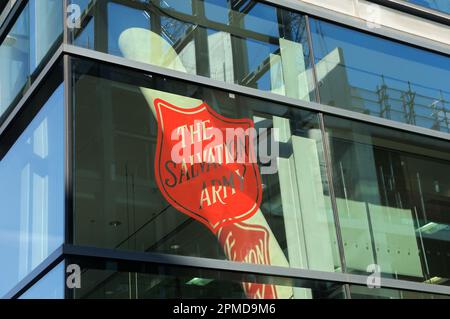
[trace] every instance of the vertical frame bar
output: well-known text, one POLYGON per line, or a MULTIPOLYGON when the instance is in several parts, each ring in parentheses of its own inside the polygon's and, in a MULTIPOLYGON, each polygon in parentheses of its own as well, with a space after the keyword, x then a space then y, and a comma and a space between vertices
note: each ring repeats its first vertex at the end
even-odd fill
POLYGON ((315 61, 315 57, 312 38, 310 23, 310 17, 307 15, 305 15, 305 19, 306 21, 305 25, 306 27, 307 39, 309 47, 310 55, 309 53, 312 72, 315 90, 315 94, 316 102, 321 104, 321 100, 319 87, 320 85, 318 79, 315 61))
POLYGON ((67 15, 68 1, 70 0, 63 0, 63 11, 62 15, 63 23, 63 44, 68 44, 69 42, 69 31, 67 21, 67 15))
MULTIPOLYGON (((64 92, 64 106, 65 128, 65 212, 64 216, 65 236, 64 244, 73 243, 73 207, 74 203, 73 198, 73 121, 73 103, 72 80, 72 63, 70 55, 63 55, 63 70, 64 92)), ((66 286, 66 271, 68 262, 66 258, 64 261, 64 299, 73 299, 73 292, 66 286)))
POLYGON ((65 130, 65 218, 64 222, 65 226, 65 243, 73 243, 73 104, 72 81, 72 70, 71 59, 69 55, 63 55, 63 62, 64 84, 64 96, 65 130))
MULTIPOLYGON (((194 37, 195 55, 196 61, 197 75, 209 77, 210 75, 210 66, 209 55, 208 38, 207 29, 197 24, 194 31, 194 37)), ((201 20, 205 19, 205 7, 203 1, 192 0, 192 13, 197 19, 201 20)))
MULTIPOLYGON (((332 207, 336 233, 338 249, 339 252, 342 270, 343 273, 347 273, 346 261, 342 235, 335 193, 334 186, 332 167, 331 155, 329 142, 327 133, 325 128, 324 119, 324 114, 319 112, 319 119, 323 145, 324 151, 324 155, 326 166, 327 176, 330 196, 332 207)), ((351 298, 349 286, 345 284, 345 290, 347 298, 351 298)))
POLYGON ((69 261, 66 255, 63 261, 62 261, 64 265, 64 274, 63 278, 64 292, 64 299, 74 299, 74 296, 73 289, 69 289, 68 285, 67 284, 67 273, 66 271, 69 264, 69 261))
POLYGON ((104 0, 98 1, 94 3, 93 13, 95 17, 94 22, 94 50, 101 52, 108 53, 108 19, 109 21, 108 12, 108 7, 109 1, 104 0))
MULTIPOLYGON (((333 214, 338 250, 340 258, 342 272, 347 274, 347 270, 345 254, 339 216, 334 188, 334 184, 332 166, 330 147, 324 121, 324 115, 321 111, 318 115, 319 117, 319 122, 322 138, 322 145, 324 152, 324 157, 325 161, 329 192, 330 196, 333 214)), ((315 89, 316 102, 320 104, 321 102, 320 91, 319 89, 320 85, 318 79, 316 67, 314 49, 309 16, 305 14, 306 24, 306 29, 310 52, 310 61, 312 69, 313 78, 315 89)), ((350 285, 346 284, 344 287, 344 291, 346 298, 351 299, 350 285)))

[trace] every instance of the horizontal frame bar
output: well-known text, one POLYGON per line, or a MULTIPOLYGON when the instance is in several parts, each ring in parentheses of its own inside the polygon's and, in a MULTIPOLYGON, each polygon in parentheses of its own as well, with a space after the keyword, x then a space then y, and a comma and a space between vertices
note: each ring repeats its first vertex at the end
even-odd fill
MULTIPOLYGON (((258 0, 273 5, 302 12, 309 15, 341 24, 370 33, 375 34, 405 43, 409 44, 440 53, 450 55, 450 45, 431 40, 418 36, 406 33, 395 29, 382 26, 379 28, 368 28, 366 22, 358 18, 350 16, 297 0, 258 0)), ((403 8, 407 14, 408 9, 417 13, 421 12, 424 14, 432 16, 438 19, 445 19, 449 25, 449 15, 436 11, 423 8, 397 0, 368 0, 373 2, 382 4, 388 7, 395 7, 395 9, 403 8)), ((20 13, 28 0, 17 0, 9 12, 5 10, 4 20, 0 27, 0 43, 5 35, 4 34, 20 13)))
MULTIPOLYGON (((326 282, 331 282, 344 285, 346 284, 362 286, 367 286, 367 276, 333 272, 329 272, 274 266, 253 264, 206 258, 163 254, 157 253, 125 251, 102 248, 71 245, 64 244, 57 249, 3 297, 9 299, 18 298, 42 278, 58 264, 65 259, 73 257, 99 258, 99 259, 120 261, 193 268, 214 271, 219 271, 258 275, 260 276, 281 277, 295 279, 326 282)), ((380 288, 401 290, 427 293, 443 295, 450 295, 450 287, 386 278, 381 278, 380 288)))
POLYGON ((450 15, 443 12, 410 3, 403 0, 367 0, 372 2, 388 7, 410 14, 433 21, 446 25, 450 25, 450 15))
POLYGON ((68 54, 74 57, 83 58, 96 61, 100 63, 106 63, 115 65, 138 71, 142 71, 198 84, 204 86, 261 99, 276 103, 281 103, 286 105, 336 116, 357 121, 412 133, 434 138, 450 141, 450 134, 421 127, 372 116, 335 107, 320 104, 313 102, 304 101, 248 87, 242 86, 237 84, 227 83, 202 76, 194 75, 168 69, 144 63, 134 61, 124 58, 68 44, 63 45, 63 53, 68 54))
MULTIPOLYGON (((304 279, 331 282, 342 284, 350 284, 367 286, 367 276, 333 272, 329 272, 285 267, 245 263, 206 258, 163 254, 158 253, 125 251, 110 249, 69 245, 63 245, 63 253, 65 257, 91 257, 122 261, 138 262, 176 266, 180 266, 218 271, 225 271, 268 276, 283 277, 287 277, 295 279, 304 279)), ((450 295, 450 287, 386 278, 381 278, 381 288, 396 289, 437 294, 450 295)))
POLYGON ((369 28, 365 20, 338 12, 298 0, 258 0, 273 5, 301 12, 314 17, 350 27, 356 29, 400 42, 422 48, 429 51, 432 51, 450 56, 450 45, 408 33, 388 27, 382 26, 375 28, 369 28))
MULTIPOLYGON (((220 89, 284 104, 343 117, 373 124, 420 134, 450 141, 450 134, 435 131, 362 114, 333 107, 326 106, 316 103, 302 101, 234 84, 225 83, 208 78, 179 72, 121 58, 107 54, 70 45, 63 44, 57 50, 28 90, 0 128, 0 135, 42 83, 46 76, 57 62, 59 58, 65 54, 77 57, 113 64, 127 68, 153 73, 220 89)), ((223 270, 255 273, 256 274, 297 278, 305 278, 326 281, 332 281, 347 284, 365 285, 367 277, 359 275, 321 272, 307 270, 258 265, 244 264, 226 261, 214 260, 204 258, 150 254, 149 253, 121 252, 105 249, 79 247, 66 245, 61 249, 59 249, 51 255, 5 296, 8 297, 16 297, 25 291, 49 271, 57 262, 70 255, 78 255, 150 262, 223 270)), ((440 294, 450 295, 450 287, 384 278, 381 282, 383 287, 388 288, 440 294)))

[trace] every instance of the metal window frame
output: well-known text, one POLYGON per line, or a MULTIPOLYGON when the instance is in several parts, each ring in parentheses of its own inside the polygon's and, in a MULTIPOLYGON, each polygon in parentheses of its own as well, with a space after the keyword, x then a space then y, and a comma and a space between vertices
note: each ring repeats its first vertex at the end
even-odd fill
MULTIPOLYGON (((295 280, 306 280, 339 284, 346 286, 354 285, 361 286, 367 286, 368 276, 334 272, 330 272, 275 266, 253 264, 206 258, 164 254, 147 252, 139 252, 73 245, 64 244, 59 247, 25 278, 6 294, 3 298, 14 299, 18 298, 23 294, 61 262, 71 258, 94 258, 105 261, 128 262, 143 264, 149 264, 165 266, 172 266, 249 275, 289 278, 295 280)), ((387 278, 381 278, 380 286, 385 289, 389 289, 450 296, 450 287, 387 278)))
MULTIPOLYGON (((329 281, 344 284, 367 285, 367 276, 343 273, 319 271, 314 270, 245 263, 208 258, 141 252, 121 251, 110 249, 89 247, 83 246, 63 245, 63 254, 67 256, 92 257, 122 261, 129 261, 167 265, 188 267, 221 271, 228 271, 268 276, 287 277, 295 279, 309 279, 321 281, 329 281)), ((381 287, 386 288, 450 295, 450 287, 431 284, 413 282, 409 281, 386 278, 381 278, 381 287)))
MULTIPOLYGON (((68 126, 66 130, 66 155, 67 159, 65 176, 66 196, 65 218, 66 244, 70 239, 70 233, 72 229, 71 215, 72 191, 72 164, 70 160, 73 144, 71 137, 71 105, 70 82, 71 76, 70 57, 110 64, 127 69, 155 74, 208 87, 231 92, 259 99, 317 112, 319 114, 328 114, 366 123, 428 136, 439 139, 450 140, 450 134, 426 129, 418 133, 418 127, 348 111, 311 102, 302 101, 267 92, 234 84, 230 84, 204 77, 183 73, 129 60, 103 53, 66 44, 62 44, 47 64, 38 78, 8 118, 8 124, 13 121, 15 115, 25 106, 28 101, 45 83, 44 79, 62 57, 64 64, 66 122, 68 126)), ((332 273, 309 270, 247 264, 196 257, 161 255, 152 253, 124 252, 114 250, 73 246, 65 244, 57 253, 52 254, 6 295, 7 298, 15 298, 28 289, 48 272, 60 261, 68 256, 82 256, 155 263, 229 271, 234 271, 264 275, 289 277, 297 279, 302 279, 306 278, 314 280, 331 281, 347 285, 366 285, 367 276, 339 273, 332 273)), ((382 287, 387 288, 439 294, 450 295, 450 287, 385 278, 382 281, 382 287)), ((0 136, 7 123, 3 123, 0 136)))
MULTIPOLYGON (((66 204, 65 209, 65 243, 70 242, 72 227, 72 155, 73 150, 71 77, 72 73, 70 62, 71 57, 105 63, 132 70, 155 74, 208 87, 231 92, 259 99, 313 111, 320 115, 327 114, 379 126, 449 141, 450 134, 419 127, 312 102, 303 101, 234 84, 227 83, 196 75, 192 75, 137 62, 68 44, 67 27, 64 23, 64 41, 44 67, 36 80, 0 127, 0 136, 32 97, 45 83, 45 79, 61 57, 64 62, 66 144, 65 195, 66 204)), ((191 267, 258 274, 263 275, 338 282, 348 286, 352 284, 366 285, 367 276, 340 273, 322 272, 310 270, 247 264, 196 257, 161 255, 151 253, 125 252, 107 249, 82 247, 65 244, 55 251, 8 293, 5 297, 17 297, 28 289, 62 260, 71 256, 91 257, 191 267)), ((279 6, 317 16, 323 19, 385 37, 418 46, 449 55, 450 46, 439 45, 434 41, 428 41, 415 35, 410 42, 410 36, 395 30, 388 31, 367 29, 366 24, 357 19, 322 9, 312 8, 312 6, 298 1, 294 2, 286 0, 260 0, 279 6)), ((392 279, 382 279, 382 287, 387 288, 450 295, 450 287, 392 279)), ((25 0, 17 0, 15 10, 12 10, 0 29, 0 38, 13 23, 15 14, 20 14, 19 6, 29 3, 25 0)))
MULTIPOLYGON (((299 12, 309 16, 345 26, 351 28, 398 42, 430 51, 450 56, 450 45, 391 28, 383 26, 379 28, 369 28, 364 20, 317 6, 298 0, 257 0, 263 3, 299 12)), ((435 16, 446 16, 447 22, 450 23, 450 15, 441 14, 440 12, 421 7, 398 0, 369 0, 369 1, 382 4, 388 7, 396 6, 396 9, 403 8, 402 12, 411 13, 407 10, 413 10, 417 13, 427 14, 435 16)), ((4 12, 4 19, 3 24, 0 19, 0 42, 21 12, 23 7, 28 3, 28 0, 16 0, 11 9, 4 12)), ((64 18, 67 12, 64 12, 64 18)))
POLYGON ((376 28, 370 28, 365 20, 328 9, 297 0, 258 0, 261 2, 306 14, 312 17, 327 21, 336 24, 391 40, 430 51, 450 56, 450 45, 429 39, 416 35, 381 25, 376 28))
POLYGON ((138 71, 155 74, 208 87, 239 94, 276 103, 326 114, 384 127, 448 141, 450 141, 450 133, 442 132, 413 125, 373 116, 344 109, 313 102, 305 101, 293 98, 232 83, 228 83, 202 76, 185 73, 148 64, 131 60, 124 58, 68 44, 63 44, 62 52, 71 56, 89 60, 101 63, 106 63, 133 70, 138 71))
MULTIPOLYGON (((255 89, 235 84, 226 83, 206 77, 184 73, 130 60, 112 55, 78 47, 68 44, 64 44, 63 52, 72 57, 104 63, 137 71, 155 74, 212 88, 222 90, 272 102, 286 104, 292 107, 306 109, 317 112, 322 119, 322 127, 324 114, 336 115, 354 120, 361 121, 362 114, 337 108, 324 106, 318 103, 302 101, 255 89)), ((202 258, 181 256, 161 255, 152 253, 124 252, 113 251, 108 249, 102 249, 65 245, 67 251, 71 251, 71 255, 75 255, 75 251, 84 251, 87 255, 82 256, 99 257, 109 259, 122 259, 121 255, 124 254, 123 260, 128 260, 125 255, 140 262, 151 261, 164 264, 163 260, 176 258, 173 265, 248 273, 263 275, 291 277, 298 279, 306 278, 316 280, 331 281, 343 284, 347 297, 351 299, 350 284, 367 284, 367 277, 362 275, 353 275, 345 273, 331 273, 263 265, 255 265, 202 258), (261 272, 255 271, 258 267, 262 267, 261 272)), ((389 288, 450 295, 450 287, 426 284, 402 280, 384 278, 382 282, 382 287, 389 288)), ((399 127, 401 123, 365 115, 366 119, 362 121, 398 130, 401 129, 417 135, 418 127, 409 124, 399 127)), ((425 128, 423 133, 427 132, 434 137, 450 140, 450 134, 439 132, 425 128)), ((342 264, 345 268, 345 256, 340 252, 342 264)), ((339 220, 335 220, 337 233, 339 237, 339 220)), ((327 163, 327 171, 331 170, 330 163, 327 163)), ((326 145, 324 145, 325 150, 328 154, 326 145)))

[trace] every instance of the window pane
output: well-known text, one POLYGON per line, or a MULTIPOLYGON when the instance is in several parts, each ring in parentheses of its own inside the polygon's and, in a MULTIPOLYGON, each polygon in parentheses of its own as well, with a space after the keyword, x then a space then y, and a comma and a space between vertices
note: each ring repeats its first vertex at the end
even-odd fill
POLYGON ((311 19, 311 25, 315 58, 318 78, 320 82, 320 91, 321 103, 410 124, 445 132, 450 132, 450 66, 450 61, 448 57, 411 47, 325 22, 311 19))
MULTIPOLYGON (((151 75, 140 74, 75 60, 74 100, 75 104, 75 244, 122 249, 178 254, 328 271, 340 271, 340 260, 337 253, 334 223, 324 165, 317 114, 277 104, 219 91, 151 75), (200 201, 209 208, 208 197, 215 204, 220 199, 224 204, 211 208, 212 219, 226 205, 225 200, 233 200, 235 192, 212 195, 194 186, 198 180, 185 181, 181 171, 169 168, 176 175, 174 190, 186 188, 187 196, 177 193, 181 201, 194 201, 193 213, 174 207, 161 192, 155 173, 156 169, 165 172, 161 165, 172 165, 156 156, 158 123, 155 118, 153 105, 156 98, 166 99, 177 105, 195 107, 204 101, 219 114, 229 119, 252 119, 260 135, 266 127, 269 145, 262 135, 259 147, 270 146, 267 157, 259 155, 259 168, 243 179, 250 191, 262 187, 262 203, 255 206, 256 198, 249 196, 248 205, 259 208, 251 218, 230 225, 238 228, 208 229, 216 223, 207 224, 200 216, 191 218, 200 207, 200 201), (261 176, 261 182, 251 184, 253 173, 261 176), (272 127, 279 132, 276 143, 272 127)), ((192 177, 198 176, 196 166, 191 166, 192 177)), ((235 213, 239 213, 242 208, 236 208, 235 213)))
POLYGON ((65 275, 64 262, 61 262, 23 294, 18 299, 64 299, 65 275))
POLYGON ((207 0, 173 1, 123 1, 119 4, 113 1, 95 1, 85 12, 82 19, 83 28, 72 33, 74 44, 134 60, 192 74, 196 74, 231 83, 236 83, 250 87, 309 101, 314 99, 312 77, 304 16, 255 1, 244 2, 207 0))
POLYGON ((88 259, 71 259, 69 263, 79 265, 81 269, 81 289, 70 290, 74 299, 165 299, 169 298, 200 299, 259 299, 263 296, 267 299, 276 299, 284 297, 277 295, 277 291, 288 290, 295 292, 293 298, 298 299, 320 299, 324 298, 339 299, 345 298, 343 286, 337 283, 308 280, 296 280, 288 278, 280 278, 228 272, 170 266, 160 266, 153 264, 120 262, 88 259))
POLYGON ((325 123, 330 137, 330 148, 333 166, 334 185, 344 246, 347 267, 350 272, 365 273, 369 264, 379 264, 383 276, 446 285, 450 285, 450 216, 447 211, 450 204, 450 149, 448 142, 423 137, 326 116, 325 123))
POLYGON ((20 92, 30 85, 33 73, 39 65, 62 32, 62 0, 30 0, 6 37, 0 47, 0 122, 3 118, 2 116, 20 92))
POLYGON ((444 12, 450 14, 450 2, 447 0, 403 0, 405 1, 425 7, 444 12))
POLYGON ((63 86, 61 85, 54 93, 4 157, 0 161, 0 258, 4 262, 0 263, 0 296, 4 295, 63 243, 64 217, 64 127, 63 104, 63 86))

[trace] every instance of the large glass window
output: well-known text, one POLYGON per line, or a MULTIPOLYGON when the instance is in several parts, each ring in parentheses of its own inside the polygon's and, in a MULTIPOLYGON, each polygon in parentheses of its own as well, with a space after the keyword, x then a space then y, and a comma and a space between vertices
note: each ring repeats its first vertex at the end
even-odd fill
POLYGON ((447 0, 403 0, 405 1, 425 7, 433 9, 439 11, 449 14, 450 14, 450 2, 447 0))
POLYGON ((62 22, 63 20, 62 15, 63 9, 61 0, 30 0, 25 7, 10 31, 6 36, 0 46, 0 121, 2 120, 2 116, 20 93, 32 82, 34 72, 61 34, 63 29, 62 22))
POLYGON ((300 280, 279 277, 259 276, 248 274, 171 266, 140 263, 120 262, 108 260, 78 259, 69 259, 71 264, 78 264, 81 268, 80 289, 69 289, 70 296, 75 299, 207 299, 211 298, 218 299, 257 299, 262 297, 261 292, 266 291, 264 295, 267 299, 284 298, 273 293, 266 293, 276 287, 283 289, 288 289, 295 292, 293 298, 300 299, 339 299, 346 298, 342 284, 324 281, 300 280))
POLYGON ((84 8, 82 28, 72 33, 72 41, 77 45, 120 56, 137 61, 259 89, 307 101, 315 101, 314 82, 311 70, 311 60, 315 61, 321 103, 445 132, 450 132, 450 88, 448 79, 450 75, 450 61, 448 57, 311 18, 312 45, 315 56, 311 58, 305 18, 302 14, 255 1, 242 2, 207 0, 177 1, 125 1, 105 0, 88 3, 87 0, 73 0, 84 8))
POLYGON ((254 1, 244 2, 207 0, 177 1, 148 0, 144 1, 118 1, 112 0, 92 1, 89 6, 86 1, 72 0, 84 9, 82 28, 73 33, 73 41, 76 45, 183 72, 205 76, 222 81, 239 84, 308 101, 314 99, 314 91, 311 77, 309 52, 304 15, 254 1))
MULTIPOLYGON (((68 289, 68 298, 81 299, 177 299, 181 298, 186 299, 245 299, 262 297, 257 292, 263 290, 270 290, 273 286, 288 288, 295 292, 293 298, 298 299, 342 299, 346 298, 359 299, 448 299, 449 296, 401 290, 383 288, 371 289, 366 286, 348 285, 348 296, 343 285, 335 282, 256 275, 236 272, 220 271, 186 267, 139 263, 88 258, 69 258, 70 264, 78 264, 81 268, 80 289, 68 289)), ((279 297, 273 295, 269 298, 279 297)))
POLYGON ((0 263, 0 296, 4 295, 63 243, 64 221, 64 129, 63 86, 60 85, 0 162, 0 259, 5 262, 0 263))
MULTIPOLYGON (((318 114, 281 105, 156 76, 130 72, 102 65, 74 60, 75 168, 75 201, 74 240, 76 244, 122 249, 178 254, 327 271, 340 271, 340 261, 336 246, 336 237, 324 165, 318 114), (213 232, 196 219, 174 207, 164 198, 155 178, 155 168, 166 162, 156 156, 158 124, 153 105, 159 97, 181 107, 194 108, 204 102, 221 115, 229 119, 252 119, 259 133, 264 128, 268 129, 267 139, 278 141, 279 153, 269 152, 270 161, 260 158, 258 172, 261 171, 261 182, 248 187, 262 187, 262 201, 255 215, 239 224, 232 230, 224 226, 224 231, 213 232), (277 129, 277 137, 272 134, 271 128, 277 129), (262 173, 271 167, 274 171, 262 173)), ((202 194, 191 191, 188 195, 200 201, 202 194)), ((184 180, 177 172, 176 180, 184 180)))
POLYGON ((311 27, 317 75, 319 83, 321 103, 410 124, 445 132, 450 132, 450 66, 450 61, 448 57, 415 48, 322 21, 311 19, 311 27))
POLYGON ((418 136, 332 117, 326 115, 325 122, 329 136, 334 186, 345 253, 346 264, 349 271, 357 273, 365 273, 369 264, 377 264, 381 273, 387 277, 425 282, 435 284, 450 285, 450 215, 448 209, 450 205, 450 146, 447 142, 418 136))

